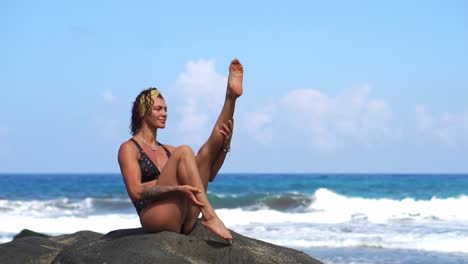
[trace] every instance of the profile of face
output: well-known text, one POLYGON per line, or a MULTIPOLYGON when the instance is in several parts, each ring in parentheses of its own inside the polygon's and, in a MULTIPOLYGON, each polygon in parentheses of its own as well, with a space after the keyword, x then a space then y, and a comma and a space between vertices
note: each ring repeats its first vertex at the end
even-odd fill
POLYGON ((144 118, 148 125, 155 128, 165 128, 165 126, 167 118, 167 106, 164 99, 160 97, 156 97, 158 98, 155 98, 153 104, 147 112, 144 118))

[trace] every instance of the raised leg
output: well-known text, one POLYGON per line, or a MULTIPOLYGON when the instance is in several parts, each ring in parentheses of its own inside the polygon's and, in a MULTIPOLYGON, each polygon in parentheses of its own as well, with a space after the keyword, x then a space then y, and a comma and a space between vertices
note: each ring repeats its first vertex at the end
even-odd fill
POLYGON ((242 81, 243 83, 243 67, 238 59, 233 59, 229 67, 229 74, 226 95, 223 107, 211 133, 210 137, 208 139, 200 149, 196 157, 199 170, 201 175, 204 188, 206 190, 208 186, 208 182, 217 175, 211 175, 213 165, 223 147, 224 136, 219 131, 222 125, 233 119, 235 105, 237 98, 241 96, 243 92, 242 81))

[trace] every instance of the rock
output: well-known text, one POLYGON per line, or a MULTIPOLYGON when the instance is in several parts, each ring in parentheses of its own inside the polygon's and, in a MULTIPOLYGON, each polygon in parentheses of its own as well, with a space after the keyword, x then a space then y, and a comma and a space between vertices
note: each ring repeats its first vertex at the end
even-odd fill
POLYGON ((247 237, 231 231, 234 238, 232 245, 224 241, 201 225, 197 225, 191 234, 187 236, 172 232, 162 232, 154 234, 145 233, 141 228, 116 230, 105 235, 88 231, 82 231, 68 235, 45 237, 36 235, 19 238, 11 242, 0 245, 0 263, 131 263, 219 263, 286 263, 290 264, 297 263, 322 263, 302 252, 292 249, 275 245, 247 237))
POLYGON ((40 233, 27 229, 23 229, 22 231, 15 236, 14 237, 13 239, 15 240, 16 239, 31 236, 48 237, 49 237, 48 235, 40 233))
POLYGON ((54 236, 49 236, 29 230, 24 230, 19 233, 21 236, 17 235, 13 241, 5 244, 0 244, 0 263, 52 263, 55 258, 63 249, 91 241, 97 240, 103 235, 101 234, 89 231, 82 231, 68 235, 54 236))

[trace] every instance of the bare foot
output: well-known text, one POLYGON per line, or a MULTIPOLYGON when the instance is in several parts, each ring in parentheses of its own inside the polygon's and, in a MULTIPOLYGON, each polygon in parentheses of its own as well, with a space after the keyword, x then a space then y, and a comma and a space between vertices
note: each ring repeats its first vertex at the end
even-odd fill
POLYGON ((203 217, 201 223, 206 227, 219 236, 225 240, 230 241, 232 240, 232 236, 229 231, 224 225, 220 219, 216 216, 208 220, 203 217))
POLYGON ((230 65, 229 68, 228 87, 227 92, 227 96, 232 96, 236 98, 242 95, 243 91, 242 85, 243 79, 243 67, 239 60, 236 58, 236 59, 232 60, 230 65))

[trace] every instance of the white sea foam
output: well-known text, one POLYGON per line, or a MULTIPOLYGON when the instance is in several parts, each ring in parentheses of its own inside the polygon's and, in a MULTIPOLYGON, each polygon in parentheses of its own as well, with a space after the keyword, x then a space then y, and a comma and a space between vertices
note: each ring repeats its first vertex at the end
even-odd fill
POLYGON ((429 200, 423 200, 405 199, 401 200, 381 199, 370 199, 344 196, 325 189, 318 189, 312 197, 313 202, 305 212, 283 212, 265 209, 253 211, 241 209, 221 209, 216 211, 229 227, 241 233, 274 243, 294 247, 377 247, 397 249, 409 249, 448 252, 468 252, 468 212, 461 208, 468 208, 468 196, 463 196, 443 199, 435 197, 429 200))
MULTIPOLYGON (((463 222, 468 222, 468 210, 459 210, 462 208, 468 208, 468 196, 463 195, 455 198, 445 198, 445 199, 434 197, 429 200, 415 200, 412 198, 407 198, 402 200, 380 199, 370 199, 355 197, 347 197, 322 188, 317 190, 313 196, 313 202, 309 207, 310 212, 320 212, 314 216, 317 216, 326 223, 337 223, 349 221, 355 219, 363 219, 375 223, 384 223, 390 220, 416 220, 420 221, 427 220, 437 220, 463 222)), ((314 221, 320 221, 316 217, 314 221)))
POLYGON ((0 200, 0 243, 9 241, 18 233, 23 229, 30 229, 35 231, 53 235, 76 232, 82 230, 88 230, 103 233, 116 229, 123 228, 131 228, 140 226, 138 217, 128 200, 112 199, 102 199, 86 198, 81 200, 73 201, 63 197, 64 199, 19 201, 17 200, 0 200), (120 213, 116 210, 112 213, 96 210, 99 206, 95 204, 104 202, 110 204, 119 204, 128 205, 130 210, 119 210, 122 211, 128 211, 132 213, 120 213))
POLYGON ((86 198, 82 200, 76 202, 72 202, 66 198, 61 199, 49 200, 32 200, 28 201, 8 200, 0 200, 0 211, 2 214, 19 215, 38 217, 56 216, 63 215, 72 215, 81 214, 88 211, 92 208, 92 198, 86 198))
POLYGON ((72 233, 83 230, 87 230, 102 233, 106 233, 116 229, 135 228, 140 226, 138 216, 136 214, 116 214, 94 215, 83 217, 72 216, 52 217, 38 217, 19 215, 1 215, 0 236, 0 242, 3 243, 11 240, 14 235, 18 233, 23 229, 29 229, 38 232, 53 235, 72 233))
MULTIPOLYGON (((407 198, 402 200, 380 199, 370 199, 354 197, 347 197, 333 192, 326 189, 318 189, 311 198, 313 203, 303 212, 299 213, 283 212, 273 210, 269 210, 264 207, 261 210, 253 211, 238 209, 227 210, 235 217, 229 216, 228 219, 232 219, 232 223, 239 224, 246 224, 255 222, 260 223, 282 223, 286 222, 299 223, 334 224, 352 222, 366 222, 375 223, 406 222, 429 223, 433 224, 442 223, 446 221, 463 224, 468 222, 468 211, 460 208, 468 208, 468 196, 462 196, 455 198, 449 198, 443 199, 434 197, 430 200, 415 200, 411 198, 407 198)), ((219 211, 227 211, 224 208, 219 211)))
MULTIPOLYGON (((309 208, 302 212, 283 212, 269 209, 249 210, 245 208, 229 209, 218 209, 217 213, 230 229, 245 235, 277 244, 298 248, 317 247, 374 247, 394 249, 409 249, 445 252, 468 252, 468 212, 463 208, 468 208, 468 196, 448 198, 433 198, 429 200, 404 199, 400 200, 347 197, 325 189, 319 189, 314 194, 309 208)), ((61 200, 41 201, 16 201, 0 200, 0 242, 6 242, 24 228, 53 235, 88 230, 104 233, 117 229, 140 227, 138 217, 133 211, 126 213, 115 211, 116 213, 89 214, 97 204, 95 199, 88 198, 78 201, 61 200)))
MULTIPOLYGON (((115 199, 110 198, 106 199, 86 198, 80 200, 74 201, 67 198, 60 198, 62 199, 46 200, 29 200, 25 201, 19 200, 0 200, 0 214, 17 215, 36 217, 48 217, 71 216, 85 216, 94 212, 98 209, 104 209, 99 207, 99 204, 105 203, 105 207, 112 209, 112 205, 121 205, 124 207, 131 208, 131 204, 129 200, 115 199)), ((116 209, 122 209, 121 207, 116 209)))
POLYGON ((276 244, 299 248, 316 247, 377 247, 393 249, 409 249, 448 252, 463 252, 468 253, 468 225, 456 225, 452 222, 437 222, 436 224, 426 221, 422 223, 418 222, 401 222, 373 223, 365 221, 351 221, 340 223, 320 223, 323 221, 314 221, 315 212, 303 213, 286 213, 268 210, 252 211, 223 209, 216 211, 228 227, 240 233, 276 244))
MULTIPOLYGON (((341 195, 327 189, 320 188, 310 198, 313 202, 301 213, 296 213, 268 210, 268 206, 261 203, 255 206, 249 205, 248 210, 232 210, 232 212, 246 212, 256 209, 269 213, 267 219, 259 216, 250 217, 250 219, 236 219, 236 221, 282 222, 286 221, 316 223, 335 224, 353 221, 365 221, 373 223, 386 223, 390 221, 416 221, 421 222, 428 221, 434 223, 438 221, 468 222, 468 211, 460 208, 468 208, 468 196, 463 196, 448 198, 440 198, 434 197, 429 200, 416 200, 409 198, 400 200, 384 199, 372 199, 356 197, 349 197, 341 195)), ((83 216, 91 214, 99 214, 101 209, 108 209, 105 213, 121 213, 125 209, 130 209, 128 213, 133 212, 132 205, 128 199, 119 199, 87 198, 79 200, 72 200, 63 198, 51 200, 29 200, 25 201, 9 200, 0 200, 0 214, 19 215, 35 217, 83 216)))

